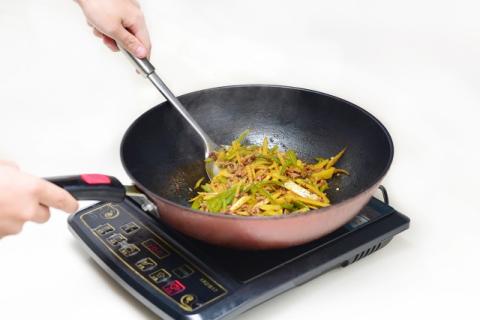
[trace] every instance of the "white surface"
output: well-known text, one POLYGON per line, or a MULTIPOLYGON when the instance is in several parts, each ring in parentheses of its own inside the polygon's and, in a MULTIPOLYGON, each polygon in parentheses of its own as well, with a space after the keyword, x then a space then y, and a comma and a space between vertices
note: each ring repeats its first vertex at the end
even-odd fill
MULTIPOLYGON (((337 95, 362 106, 377 116, 391 132, 396 146, 395 161, 384 184, 389 188, 392 205, 412 218, 411 229, 393 240, 389 246, 349 267, 331 272, 274 299, 243 315, 239 319, 321 319, 344 318, 366 319, 447 318, 464 318, 477 313, 480 251, 478 196, 479 131, 480 21, 477 16, 480 6, 474 1, 312 1, 143 0, 143 4, 154 44, 152 60, 174 92, 179 94, 214 86, 244 83, 272 83, 311 88, 337 95)), ((0 1, 0 137, 0 156, 16 160, 25 170, 41 176, 86 172, 111 173, 128 182, 119 160, 118 148, 123 131, 139 115, 162 100, 149 83, 137 76, 122 55, 109 53, 89 32, 80 11, 72 1, 5 1, 0 1)), ((46 225, 27 225, 22 234, 0 240, 0 319, 156 319, 114 283, 85 255, 66 228, 66 215, 56 212, 46 225)))

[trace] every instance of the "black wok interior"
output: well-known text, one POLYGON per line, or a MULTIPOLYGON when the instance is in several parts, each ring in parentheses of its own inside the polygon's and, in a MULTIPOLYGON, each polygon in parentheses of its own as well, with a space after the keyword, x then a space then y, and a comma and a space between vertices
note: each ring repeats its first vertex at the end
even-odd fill
MULTIPOLYGON (((333 204, 355 195, 371 186, 384 176, 391 163, 393 155, 393 147, 391 139, 385 128, 372 116, 362 109, 344 100, 318 92, 302 89, 277 86, 255 85, 245 85, 209 89, 182 95, 179 99, 209 135, 219 144, 228 144, 246 129, 252 129, 246 143, 260 144, 265 136, 269 137, 271 144, 279 145, 283 149, 294 149, 302 160, 313 161, 315 157, 325 157, 334 155, 346 145, 347 151, 337 166, 348 170, 352 175, 335 177, 328 192, 333 204)), ((200 177, 205 175, 203 160, 204 150, 200 139, 187 123, 167 101, 148 111, 135 121, 126 133, 122 144, 121 155, 125 169, 134 182, 163 198, 188 206, 188 199, 193 195, 191 188, 200 177)))

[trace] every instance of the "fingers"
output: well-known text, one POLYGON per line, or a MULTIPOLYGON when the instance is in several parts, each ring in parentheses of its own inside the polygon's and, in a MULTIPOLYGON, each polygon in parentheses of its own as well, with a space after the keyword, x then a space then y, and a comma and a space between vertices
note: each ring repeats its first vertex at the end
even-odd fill
POLYGON ((131 33, 126 29, 122 27, 118 27, 112 34, 112 38, 116 40, 121 46, 134 55, 139 58, 146 58, 148 53, 148 52, 144 45, 131 33))
POLYGON ((5 221, 0 221, 0 237, 8 235, 12 235, 20 233, 23 228, 23 223, 22 223, 18 221, 11 221, 7 220, 5 221))
POLYGON ((111 50, 115 52, 119 51, 119 49, 116 42, 111 38, 107 36, 103 35, 102 38, 104 44, 111 50))
POLYGON ((103 42, 113 51, 118 51, 117 45, 121 46, 138 58, 147 58, 150 54, 151 44, 144 17, 139 4, 138 0, 125 0, 121 1, 117 0, 105 1, 86 1, 76 0, 85 14, 88 25, 94 28, 94 34, 98 37, 102 38, 103 42))
POLYGON ((135 33, 135 36, 143 43, 145 47, 147 52, 146 55, 147 58, 150 58, 151 50, 151 45, 150 38, 145 25, 144 27, 138 30, 139 31, 135 33))
POLYGON ((53 207, 69 213, 73 213, 77 210, 78 206, 77 201, 73 197, 73 196, 63 189, 45 180, 41 179, 39 181, 38 190, 39 202, 45 206, 49 207, 53 207))
POLYGON ((27 209, 23 212, 19 214, 13 219, 4 219, 0 220, 0 239, 4 236, 9 235, 13 235, 17 234, 21 232, 25 223, 29 221, 40 223, 44 223, 48 221, 50 217, 50 209, 42 205, 39 205, 35 207, 37 208, 27 209))
POLYGON ((103 34, 95 28, 93 26, 92 29, 93 27, 92 31, 93 33, 96 37, 103 38, 103 34))
POLYGON ((100 32, 99 30, 93 27, 92 31, 95 36, 102 39, 103 43, 111 50, 115 52, 119 51, 118 47, 115 41, 109 37, 100 32))
POLYGON ((48 221, 50 217, 50 212, 49 208, 43 205, 39 205, 35 211, 35 212, 32 218, 31 217, 31 221, 38 223, 44 223, 48 221))
POLYGON ((144 46, 147 51, 146 55, 150 58, 151 46, 150 37, 148 31, 143 15, 140 15, 137 17, 130 23, 125 22, 124 24, 128 31, 130 31, 144 46))
POLYGON ((20 232, 25 222, 31 221, 39 223, 46 222, 50 217, 50 211, 48 207, 53 207, 68 212, 75 212, 78 207, 77 201, 66 191, 47 181, 22 172, 2 162, 0 166, 0 207, 0 237, 11 234, 15 234, 20 232))

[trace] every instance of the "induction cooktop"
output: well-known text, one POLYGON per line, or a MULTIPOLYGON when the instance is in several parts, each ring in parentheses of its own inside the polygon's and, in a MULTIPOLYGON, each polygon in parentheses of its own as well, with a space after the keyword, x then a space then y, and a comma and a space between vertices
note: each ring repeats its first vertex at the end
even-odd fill
POLYGON ((183 235, 165 225, 145 210, 144 200, 131 197, 120 203, 101 202, 79 212, 69 218, 69 228, 81 242, 90 255, 105 271, 131 294, 162 319, 231 319, 261 303, 337 267, 345 267, 381 249, 396 235, 409 227, 409 219, 389 205, 384 188, 384 202, 374 197, 354 219, 334 232, 310 243, 286 249, 261 251, 244 251, 213 246, 183 235))

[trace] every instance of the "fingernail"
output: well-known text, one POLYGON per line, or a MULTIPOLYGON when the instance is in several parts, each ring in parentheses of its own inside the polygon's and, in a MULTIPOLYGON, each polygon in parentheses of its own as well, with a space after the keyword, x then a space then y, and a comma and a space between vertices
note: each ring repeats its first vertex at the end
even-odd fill
POLYGON ((141 58, 142 58, 146 57, 147 51, 145 47, 141 46, 139 46, 135 51, 136 55, 141 58))

